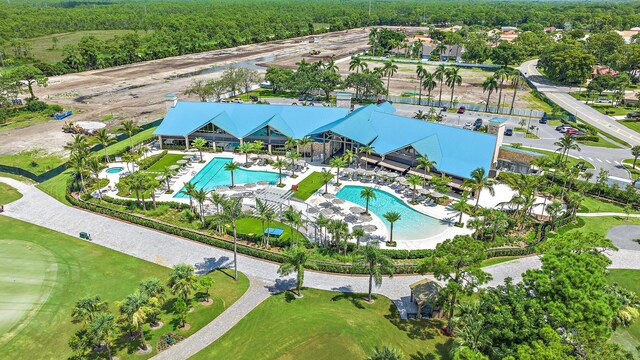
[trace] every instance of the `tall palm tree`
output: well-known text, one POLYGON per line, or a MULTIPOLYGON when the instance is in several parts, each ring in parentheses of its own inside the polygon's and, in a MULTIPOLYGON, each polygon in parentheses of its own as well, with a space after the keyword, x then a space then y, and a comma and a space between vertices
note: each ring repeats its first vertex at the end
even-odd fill
POLYGON ((107 302, 101 300, 100 296, 86 296, 76 301, 76 302, 72 311, 72 319, 74 323, 84 323, 84 325, 89 325, 99 313, 107 310, 108 306, 107 302))
POLYGON ((439 81, 440 85, 438 106, 442 106, 441 99, 442 97, 443 83, 446 77, 447 68, 444 64, 440 64, 436 69, 434 73, 434 79, 439 81))
POLYGON ((490 98, 492 94, 498 87, 498 83, 495 77, 494 76, 490 76, 486 78, 486 79, 482 84, 483 92, 488 92, 487 100, 486 101, 485 112, 488 112, 488 108, 490 104, 490 98))
POLYGON ((398 70, 398 66, 393 63, 393 61, 389 60, 384 63, 383 70, 384 75, 387 77, 387 86, 386 90, 387 98, 388 100, 389 94, 389 90, 390 78, 397 73, 398 70))
POLYGON ((208 143, 207 140, 201 137, 198 137, 191 142, 191 147, 198 150, 199 151, 200 159, 201 163, 203 160, 202 149, 206 147, 208 143))
POLYGON ((161 173, 161 175, 163 178, 167 187, 167 191, 171 190, 170 189, 170 178, 173 176, 174 172, 173 170, 166 168, 164 168, 161 173))
POLYGON ((332 158, 329 164, 331 168, 336 168, 336 187, 339 183, 339 176, 340 168, 345 167, 346 165, 346 161, 341 157, 335 157, 333 158, 332 158))
POLYGON ((436 161, 431 160, 425 155, 426 156, 421 156, 415 159, 418 163, 418 164, 415 169, 423 169, 424 171, 424 184, 422 185, 426 184, 427 174, 430 173, 433 168, 435 168, 436 162, 436 161))
POLYGON ((555 227, 555 223, 558 217, 562 211, 563 207, 561 203, 557 201, 552 201, 552 202, 546 205, 546 209, 545 210, 547 214, 548 214, 550 219, 549 220, 551 228, 552 232, 553 231, 555 227))
POLYGON ((347 163, 348 166, 350 166, 357 157, 357 153, 354 151, 350 149, 348 149, 344 151, 343 157, 347 163))
POLYGON ((488 178, 484 168, 476 168, 471 173, 469 178, 464 180, 463 186, 471 191, 476 197, 476 203, 474 207, 474 213, 477 209, 479 204, 480 194, 482 190, 486 188, 490 193, 493 197, 495 194, 494 185, 494 181, 488 178))
POLYGON ((437 44, 433 50, 433 53, 435 53, 439 55, 441 61, 443 55, 446 51, 447 49, 445 44, 441 42, 437 44))
POLYGON ((149 314, 149 321, 152 327, 158 325, 158 317, 160 310, 166 299, 165 296, 165 289, 160 280, 156 278, 150 278, 140 282, 138 290, 139 292, 146 295, 149 299, 148 305, 150 309, 149 314))
POLYGON ((388 211, 383 214, 383 216, 390 224, 390 236, 389 243, 393 243, 393 235, 394 223, 400 220, 402 215, 398 212, 394 211, 388 211))
POLYGON ((427 93, 428 101, 427 105, 432 105, 431 96, 431 94, 433 90, 437 85, 436 79, 434 74, 429 72, 425 70, 425 71, 423 75, 423 79, 421 83, 421 87, 425 90, 427 90, 427 93))
POLYGON ((324 194, 328 193, 328 186, 329 182, 333 179, 333 174, 329 171, 325 169, 324 169, 320 172, 321 176, 321 180, 325 187, 325 191, 324 194))
POLYGON ((98 194, 98 198, 102 200, 102 194, 99 187, 99 180, 100 182, 99 176, 100 172, 106 167, 97 157, 92 157, 88 159, 86 166, 88 171, 94 178, 96 185, 96 189, 98 194))
POLYGON ((229 171, 231 175, 231 185, 232 189, 235 185, 234 178, 234 171, 236 171, 239 167, 235 162, 231 161, 224 165, 224 169, 225 171, 229 171))
POLYGON ((291 150, 295 148, 297 150, 299 145, 299 141, 296 139, 292 137, 288 137, 284 144, 286 149, 289 150, 291 150))
POLYGON ((99 129, 95 135, 95 138, 96 142, 102 145, 104 152, 105 155, 104 160, 109 164, 110 160, 107 147, 112 143, 115 142, 115 138, 113 135, 109 134, 105 128, 101 128, 103 129, 99 129))
POLYGON ((423 88, 422 85, 425 74, 428 72, 420 63, 416 68, 416 74, 419 81, 420 86, 419 87, 419 97, 418 104, 421 105, 422 91, 423 88))
POLYGON ((632 166, 632 169, 635 169, 637 160, 640 155, 640 145, 636 145, 631 148, 631 153, 634 158, 632 166))
POLYGON ((451 88, 450 107, 453 103, 453 101, 455 89, 456 84, 457 85, 461 85, 462 81, 462 77, 459 73, 459 68, 455 67, 451 67, 449 68, 448 68, 445 74, 446 78, 446 85, 450 87, 451 88))
POLYGON ((465 211, 469 209, 468 201, 469 199, 469 195, 467 191, 463 191, 459 199, 452 204, 451 205, 454 210, 459 211, 459 219, 458 223, 462 225, 462 217, 465 211))
POLYGON ((277 157, 275 161, 272 163, 272 167, 273 167, 279 171, 279 185, 282 185, 282 177, 283 179, 282 170, 284 168, 286 168, 287 164, 285 160, 280 158, 281 157, 277 157))
POLYGON ((565 135, 553 144, 558 147, 555 151, 562 151, 561 159, 565 164, 568 159, 569 151, 574 150, 582 151, 575 139, 569 135, 565 135))
POLYGON ((130 151, 132 154, 134 150, 133 147, 133 143, 132 136, 139 131, 140 131, 141 128, 134 123, 133 121, 129 120, 122 122, 119 131, 121 131, 127 134, 129 139, 130 145, 130 151))
POLYGON ((332 57, 323 65, 324 69, 334 73, 338 71, 338 66, 337 66, 334 58, 332 57))
POLYGON ((298 140, 298 143, 304 155, 304 150, 309 144, 310 152, 310 157, 312 162, 313 160, 313 145, 314 141, 309 137, 305 136, 298 140))
POLYGON ((423 183, 424 181, 422 178, 416 175, 410 175, 407 179, 407 183, 412 186, 413 186, 412 197, 412 203, 414 204, 416 203, 417 187, 419 185, 423 183))
POLYGON ((381 252, 379 249, 367 245, 361 248, 357 252, 357 258, 353 266, 359 269, 367 269, 369 277, 368 300, 370 303, 372 300, 372 294, 373 284, 375 283, 376 287, 381 287, 383 275, 387 274, 391 277, 394 272, 394 264, 392 260, 381 252))
POLYGON ((112 360, 111 346, 112 340, 116 333, 118 328, 114 315, 108 312, 99 312, 91 322, 89 326, 89 331, 94 341, 101 345, 103 345, 107 351, 108 360, 112 360))
MULTIPOLYGON (((359 148, 358 151, 361 154, 370 155, 374 153, 374 147, 370 145, 364 145, 359 148)), ((365 163, 365 168, 366 170, 368 166, 366 160, 365 163)))
POLYGON ((349 63, 349 70, 351 71, 355 70, 357 74, 358 73, 363 70, 368 68, 368 66, 366 62, 361 58, 357 56, 351 59, 349 63))
POLYGON ((250 153, 252 153, 254 148, 252 144, 248 142, 244 142, 238 146, 237 149, 238 153, 246 155, 245 156, 245 166, 248 167, 249 165, 249 157, 250 153))
POLYGON ((320 243, 322 246, 326 245, 327 241, 327 227, 329 226, 330 220, 330 219, 326 217, 321 213, 316 217, 315 224, 318 228, 320 228, 323 234, 324 239, 321 239, 320 243))
POLYGON ((515 101, 518 89, 520 85, 526 82, 526 80, 523 75, 519 72, 517 72, 511 75, 511 84, 513 87, 513 93, 510 110, 509 114, 512 114, 514 109, 515 101))
POLYGON ((193 183, 189 182, 185 182, 183 187, 180 191, 179 193, 185 195, 189 197, 190 207, 191 208, 193 208, 193 199, 196 189, 197 191, 196 187, 198 182, 193 183))
POLYGON ((287 209, 282 212, 282 220, 285 224, 289 225, 290 231, 290 239, 291 243, 290 246, 294 247, 294 228, 296 221, 297 223, 297 218, 299 215, 297 211, 291 206, 290 205, 287 209))
POLYGON ((265 224, 270 213, 274 212, 268 205, 268 204, 260 199, 256 199, 256 214, 259 219, 260 219, 262 227, 262 242, 264 245, 265 241, 265 224))
POLYGON ((145 324, 148 314, 152 311, 148 305, 149 298, 145 293, 136 292, 128 296, 120 303, 119 310, 123 320, 138 332, 141 343, 141 350, 147 350, 146 340, 144 334, 143 325, 145 324))
POLYGON ((222 216, 226 221, 231 223, 233 233, 234 247, 233 245, 234 259, 234 278, 237 282, 238 278, 237 263, 237 220, 245 216, 245 214, 242 210, 242 198, 228 198, 223 204, 223 212, 222 216))
POLYGON ((193 196, 198 205, 200 218, 202 223, 202 227, 206 227, 206 221, 204 213, 204 204, 207 199, 208 191, 203 189, 198 189, 194 191, 193 196))
POLYGON ((298 159, 300 159, 300 155, 297 151, 293 150, 292 150, 287 153, 287 157, 289 158, 290 162, 291 172, 291 176, 292 178, 296 178, 297 177, 295 174, 295 161, 298 159))
POLYGON ((298 297, 302 296, 301 291, 303 285, 305 268, 316 268, 315 264, 311 262, 310 257, 305 248, 301 246, 297 246, 286 249, 285 253, 285 257, 283 262, 278 269, 278 274, 282 276, 287 276, 292 273, 296 273, 296 293, 298 297))
POLYGON ((369 204, 371 199, 375 200, 376 198, 376 194, 374 190, 370 187, 363 187, 360 193, 360 198, 361 198, 365 199, 366 205, 365 214, 369 215, 369 204))
POLYGON ((197 278, 195 274, 195 270, 192 265, 183 263, 175 265, 166 284, 172 293, 187 303, 188 303, 190 297, 197 288, 197 278))
POLYGON ((499 82, 499 96, 497 106, 497 113, 499 113, 500 106, 502 102, 502 93, 504 86, 504 82, 509 79, 510 73, 509 75, 509 70, 505 67, 503 67, 499 69, 494 73, 494 77, 496 77, 499 82))
POLYGON ((360 248, 360 243, 362 238, 364 238, 365 234, 364 229, 360 227, 357 227, 353 229, 351 234, 354 239, 355 237, 356 241, 356 247, 359 248, 360 248))

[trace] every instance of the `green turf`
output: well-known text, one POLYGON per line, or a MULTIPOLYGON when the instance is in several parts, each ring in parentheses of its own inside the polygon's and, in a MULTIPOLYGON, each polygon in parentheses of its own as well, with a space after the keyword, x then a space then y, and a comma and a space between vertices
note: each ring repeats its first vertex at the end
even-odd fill
MULTIPOLYGON (((585 160, 573 157, 573 156, 574 155, 570 154, 567 161, 570 166, 574 166, 576 164, 580 162, 584 162, 587 168, 590 169, 594 169, 594 166, 592 164, 585 160)), ((534 152, 554 157, 559 155, 559 153, 548 150, 546 150, 534 149, 525 147, 521 147, 520 149, 534 152)), ((575 149, 572 153, 576 153, 575 149)))
POLYGON ((633 176, 631 176, 636 178, 640 176, 640 159, 636 162, 635 169, 633 166, 633 159, 627 159, 622 161, 622 165, 627 169, 628 169, 633 176))
MULTIPOLYGON (((79 326, 70 322, 70 313, 74 303, 79 298, 89 295, 99 295, 112 304, 111 310, 115 311, 114 301, 120 300, 135 290, 139 282, 150 277, 156 277, 164 281, 170 272, 168 268, 148 262, 66 235, 20 221, 0 216, 0 226, 3 230, 0 236, 0 241, 10 240, 20 242, 11 249, 11 258, 23 259, 27 258, 35 264, 10 263, 3 260, 0 266, 0 279, 10 279, 16 275, 31 274, 33 269, 46 267, 54 258, 57 265, 57 278, 55 282, 47 282, 50 292, 48 299, 20 332, 7 343, 0 345, 0 357, 10 359, 25 358, 25 354, 34 359, 61 359, 71 356, 67 343, 68 339, 79 326), (45 259, 44 263, 36 264, 36 259, 45 259)), ((241 296, 248 287, 248 280, 242 275, 240 282, 235 282, 224 272, 215 272, 209 275, 216 281, 210 292, 214 298, 214 304, 206 307, 196 302, 194 311, 187 316, 187 321, 193 327, 183 335, 189 335, 208 323, 241 296)), ((163 333, 175 331, 171 322, 173 316, 164 312, 160 319, 167 324, 157 331, 146 330, 146 336, 154 347, 156 339, 163 333)), ((126 350, 120 350, 118 356, 122 359, 146 358, 133 354, 128 354, 126 350)), ((7 299, 1 292, 13 290, 0 285, 0 298, 7 299)), ((5 257, 5 246, 0 242, 0 256, 5 257)), ((157 261, 162 264, 164 260, 158 257, 157 261)), ((11 301, 18 300, 11 295, 11 301)))
POLYGON ((63 158, 57 155, 50 154, 41 149, 35 149, 31 150, 25 151, 16 154, 0 156, 0 164, 10 166, 17 167, 28 171, 34 174, 39 175, 59 166, 65 162, 63 158))
MULTIPOLYGON (((612 338, 616 342, 620 344, 633 353, 636 358, 640 358, 640 319, 637 319, 630 327, 617 329, 612 338)), ((635 292, 640 297, 640 282, 638 281, 640 278, 640 270, 610 269, 608 275, 608 279, 610 283, 617 283, 627 289, 635 292)))
POLYGON ((543 111, 550 114, 554 111, 551 106, 540 99, 534 95, 532 91, 528 92, 529 93, 519 92, 519 99, 528 103, 528 108, 543 111))
POLYGON ((584 141, 578 140, 578 143, 582 145, 597 147, 619 149, 620 147, 616 145, 602 137, 599 137, 599 141, 584 141))
MULTIPOLYGON (((582 201, 581 204, 580 212, 590 212, 588 213, 597 212, 614 212, 624 214, 624 206, 606 201, 597 199, 591 197, 585 196, 582 201)), ((637 211, 632 211, 633 213, 637 213, 637 211)))
POLYGON ((614 107, 610 105, 606 105, 594 104, 590 103, 589 106, 603 114, 613 116, 617 116, 626 115, 627 113, 636 111, 638 109, 627 108, 620 106, 618 106, 614 107))
POLYGON ((197 354, 191 359, 328 359, 363 359, 372 352, 374 347, 384 345, 391 345, 404 353, 407 359, 448 359, 452 340, 441 335, 438 329, 442 323, 422 320, 400 320, 395 305, 387 298, 378 295, 373 305, 363 301, 364 295, 309 289, 304 289, 302 299, 295 299, 289 292, 270 297, 255 309, 218 340, 197 354))
POLYGON ((178 160, 183 160, 184 154, 167 154, 164 156, 149 168, 144 171, 149 172, 161 172, 166 168, 172 165, 176 165, 178 160))
MULTIPOLYGON (((119 142, 113 144, 107 147, 107 151, 110 156, 116 154, 120 154, 126 147, 130 146, 130 138, 126 138, 119 142)), ((145 141, 154 137, 153 133, 157 127, 152 127, 133 135, 132 140, 134 145, 141 142, 145 141)), ((104 156, 104 149, 93 153, 99 156, 104 156)))
POLYGON ((500 257, 496 257, 485 260, 481 263, 481 266, 484 267, 494 265, 513 260, 521 258, 520 256, 504 256, 500 257))
POLYGON ((5 172, 0 171, 0 177, 10 178, 27 184, 33 184, 36 183, 32 180, 28 178, 23 176, 5 172))
POLYGON ((298 189, 293 196, 301 200, 306 200, 321 187, 324 186, 322 179, 322 173, 316 171, 311 174, 298 183, 298 189))
MULTIPOLYGON (((125 34, 133 32, 132 30, 93 30, 89 31, 84 31, 64 33, 55 34, 29 39, 26 42, 31 45, 33 56, 37 59, 46 62, 55 62, 63 60, 63 47, 66 45, 78 43, 82 36, 93 36, 101 40, 107 40, 112 38, 117 35, 121 36, 125 34), (58 41, 56 48, 52 49, 53 42, 51 38, 56 37, 58 41)), ((144 31, 139 34, 144 35, 144 31)))
POLYGON ((617 122, 636 132, 640 133, 640 121, 636 120, 622 120, 617 122))
POLYGON ((636 218, 630 217, 628 221, 625 214, 620 216, 616 216, 592 217, 580 217, 584 222, 584 226, 574 227, 567 232, 579 231, 586 233, 591 233, 591 232, 605 236, 607 235, 609 229, 615 226, 622 225, 635 225, 640 224, 640 218, 636 218))
POLYGON ((21 198, 22 194, 17 190, 11 186, 6 184, 7 183, 0 182, 0 205, 5 205, 21 198))
POLYGON ((66 195, 68 180, 71 176, 73 170, 68 169, 56 176, 35 186, 52 197, 61 202, 67 205, 72 205, 66 200, 66 195))
MULTIPOLYGON (((262 225, 261 221, 257 218, 253 217, 246 217, 238 220, 237 223, 237 232, 243 234, 254 234, 258 235, 262 233, 262 225)), ((291 227, 287 225, 277 221, 270 221, 270 227, 275 228, 282 228, 284 231, 280 238, 283 240, 287 240, 291 239, 291 227)), ((302 239, 303 238, 302 234, 299 234, 298 239, 302 239)), ((267 226, 265 222, 265 229, 267 226)))

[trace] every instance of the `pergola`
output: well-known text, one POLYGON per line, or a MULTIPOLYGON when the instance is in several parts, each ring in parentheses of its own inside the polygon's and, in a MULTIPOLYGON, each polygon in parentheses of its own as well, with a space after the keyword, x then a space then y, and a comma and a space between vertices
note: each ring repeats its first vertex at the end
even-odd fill
POLYGON ((440 290, 443 287, 438 283, 428 279, 424 279, 410 285, 411 293, 411 301, 416 303, 418 307, 418 312, 417 310, 418 317, 421 312, 422 308, 426 305, 431 305, 433 309, 433 307, 438 298, 440 290))

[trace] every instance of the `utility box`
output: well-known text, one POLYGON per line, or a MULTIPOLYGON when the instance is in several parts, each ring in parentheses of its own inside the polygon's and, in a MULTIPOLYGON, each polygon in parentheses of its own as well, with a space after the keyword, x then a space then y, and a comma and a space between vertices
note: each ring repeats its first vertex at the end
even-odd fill
POLYGON ((336 95, 336 106, 339 107, 351 108, 352 94, 347 92, 337 92, 336 95))

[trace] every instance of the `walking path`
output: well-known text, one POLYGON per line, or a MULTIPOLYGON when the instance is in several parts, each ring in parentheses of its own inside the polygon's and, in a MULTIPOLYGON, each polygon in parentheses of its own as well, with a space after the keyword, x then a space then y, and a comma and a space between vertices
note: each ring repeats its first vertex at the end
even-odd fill
POLYGON ((594 212, 592 213, 576 213, 577 216, 588 217, 599 217, 616 216, 627 217, 640 218, 640 214, 631 214, 627 215, 626 213, 606 212, 594 212))
MULTIPOLYGON (((233 253, 220 249, 96 214, 62 204, 34 186, 11 179, 0 177, 0 181, 11 185, 23 194, 22 198, 5 206, 5 215, 76 237, 82 231, 90 233, 93 243, 133 256, 168 267, 181 263, 192 263, 200 274, 216 268, 232 266, 233 253)), ((245 256, 240 254, 238 258, 238 269, 250 277, 251 287, 238 301, 212 322, 177 346, 157 356, 174 359, 185 359, 214 341, 272 293, 292 288, 295 283, 294 276, 281 277, 277 274, 278 264, 245 256)), ((368 277, 329 274, 307 271, 305 275, 305 287, 345 292, 368 292, 368 277)), ((415 275, 385 278, 380 288, 373 289, 376 293, 386 296, 396 304, 402 316, 406 316, 407 309, 411 309, 409 285, 428 276, 415 275)), ((495 286, 502 283, 506 277, 511 277, 516 281, 520 281, 522 272, 528 269, 539 267, 540 263, 538 256, 531 256, 483 268, 494 277, 486 286, 495 286)), ((613 261, 612 268, 623 268, 640 269, 637 251, 621 250, 610 255, 613 261)))

